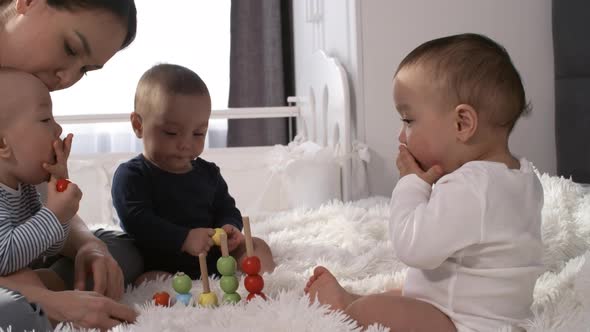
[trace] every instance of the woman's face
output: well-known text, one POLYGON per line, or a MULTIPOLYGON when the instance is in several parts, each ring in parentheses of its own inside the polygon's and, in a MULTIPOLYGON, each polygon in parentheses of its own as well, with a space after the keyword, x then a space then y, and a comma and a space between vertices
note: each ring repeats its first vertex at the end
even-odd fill
POLYGON ((120 49, 127 32, 125 27, 119 18, 109 12, 101 10, 88 10, 80 9, 73 11, 56 9, 47 5, 46 0, 16 0, 17 15, 5 22, 5 31, 0 43, 0 65, 28 72, 38 77, 52 91, 66 88, 77 82, 86 72, 99 69, 120 49))

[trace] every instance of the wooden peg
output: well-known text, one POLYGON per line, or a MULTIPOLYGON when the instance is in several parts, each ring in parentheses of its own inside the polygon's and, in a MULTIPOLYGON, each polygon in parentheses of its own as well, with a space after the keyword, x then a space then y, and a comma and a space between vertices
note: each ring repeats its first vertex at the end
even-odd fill
POLYGON ((253 256, 254 254, 254 250, 252 238, 251 233, 249 217, 243 217, 243 221, 244 231, 246 246, 246 252, 247 256, 253 256))
POLYGON ((204 293, 210 293, 210 289, 208 277, 208 273, 206 259, 206 254, 202 253, 200 254, 199 255, 199 263, 200 267, 202 284, 204 293))
POLYGON ((222 257, 228 257, 229 255, 228 244, 227 239, 227 235, 226 233, 222 233, 220 236, 221 247, 222 257))

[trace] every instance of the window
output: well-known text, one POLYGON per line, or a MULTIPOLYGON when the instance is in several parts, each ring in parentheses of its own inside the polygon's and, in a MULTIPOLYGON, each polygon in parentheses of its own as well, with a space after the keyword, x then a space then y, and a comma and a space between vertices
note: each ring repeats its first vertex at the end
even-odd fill
MULTIPOLYGON (((207 84, 211 95, 213 109, 226 109, 229 91, 230 17, 231 0, 170 0, 165 2, 149 0, 136 0, 138 15, 138 28, 136 40, 126 49, 115 55, 102 70, 91 72, 78 83, 66 90, 52 92, 54 115, 59 116, 102 114, 130 114, 133 110, 133 102, 136 84, 143 73, 156 63, 173 63, 185 66, 197 72, 207 84)), ((76 135, 72 153, 112 152, 130 152, 141 151, 141 146, 132 133, 129 122, 122 122, 111 125, 84 124, 64 125, 64 133, 72 132, 76 135)), ((225 120, 211 120, 209 139, 224 139, 227 125, 225 120)))

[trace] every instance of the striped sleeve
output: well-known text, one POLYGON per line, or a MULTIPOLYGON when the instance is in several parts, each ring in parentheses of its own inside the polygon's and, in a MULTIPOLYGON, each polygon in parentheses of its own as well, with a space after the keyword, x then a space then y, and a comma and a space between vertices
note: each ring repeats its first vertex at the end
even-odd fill
POLYGON ((62 225, 52 211, 45 207, 43 207, 31 215, 31 211, 39 204, 37 192, 32 195, 30 191, 25 193, 22 200, 16 200, 5 195, 0 196, 0 275, 6 275, 17 271, 27 266, 47 250, 59 242, 63 243, 69 230, 69 225, 62 225))

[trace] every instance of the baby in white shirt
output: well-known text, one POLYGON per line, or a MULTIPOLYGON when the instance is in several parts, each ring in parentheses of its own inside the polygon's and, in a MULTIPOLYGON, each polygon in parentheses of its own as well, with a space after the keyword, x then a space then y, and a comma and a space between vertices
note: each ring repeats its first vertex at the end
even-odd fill
POLYGON ((508 324, 519 324, 531 316, 530 308, 535 281, 542 272, 541 210, 543 205, 543 190, 531 164, 523 158, 514 157, 508 147, 508 138, 516 122, 528 109, 521 78, 504 48, 485 36, 473 34, 463 34, 436 39, 422 44, 403 59, 395 74, 393 92, 395 105, 404 123, 399 136, 400 145, 397 165, 401 177, 392 194, 390 228, 391 238, 398 258, 410 267, 402 289, 364 296, 349 293, 340 286, 334 276, 325 267, 317 267, 305 288, 310 297, 337 310, 342 310, 364 326, 379 323, 396 331, 495 331, 508 324))

